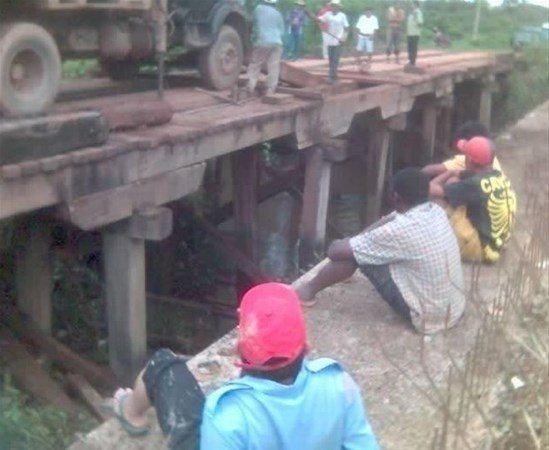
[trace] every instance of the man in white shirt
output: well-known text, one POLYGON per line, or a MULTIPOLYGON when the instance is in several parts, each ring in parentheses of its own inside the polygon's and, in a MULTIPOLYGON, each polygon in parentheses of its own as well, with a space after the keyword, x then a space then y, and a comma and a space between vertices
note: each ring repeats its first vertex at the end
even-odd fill
POLYGON ((359 54, 363 54, 368 56, 368 63, 371 63, 374 44, 374 39, 376 31, 379 29, 379 25, 377 17, 373 15, 370 7, 366 7, 364 15, 361 15, 355 27, 358 35, 357 45, 356 49, 359 54))
POLYGON ((327 25, 327 30, 326 28, 329 63, 329 77, 328 81, 331 85, 336 82, 338 77, 338 70, 341 52, 341 45, 346 41, 349 25, 349 23, 346 15, 341 10, 341 4, 340 0, 332 0, 331 2, 332 10, 317 18, 313 16, 311 18, 327 25))

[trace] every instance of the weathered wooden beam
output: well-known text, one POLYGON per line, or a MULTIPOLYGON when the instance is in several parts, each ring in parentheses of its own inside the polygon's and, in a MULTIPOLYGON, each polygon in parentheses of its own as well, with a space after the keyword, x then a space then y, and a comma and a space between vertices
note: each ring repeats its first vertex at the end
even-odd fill
POLYGON ((106 290, 108 326, 109 357, 111 368, 118 377, 125 382, 131 382, 141 369, 146 359, 146 307, 145 284, 145 247, 144 240, 132 238, 129 231, 129 221, 125 220, 107 228, 103 232, 103 248, 106 290))
POLYGON ((321 76, 312 74, 309 71, 302 69, 296 67, 283 61, 282 61, 280 65, 280 80, 295 86, 302 87, 313 87, 323 83, 325 79, 321 76))
POLYGON ((68 152, 76 149, 103 144, 108 138, 108 124, 100 112, 90 111, 79 112, 45 116, 36 118, 0 121, 0 165, 13 164, 40 158, 44 158, 68 152))
POLYGON ((114 389, 118 384, 115 375, 106 367, 102 367, 82 357, 60 342, 42 331, 38 327, 29 317, 22 316, 15 308, 10 306, 6 301, 0 307, 0 321, 7 326, 22 340, 37 348, 48 358, 67 370, 80 374, 93 384, 108 389, 114 389))
POLYGON ((53 265, 51 249, 52 238, 51 234, 52 230, 50 222, 43 217, 34 215, 25 221, 19 230, 24 239, 16 254, 16 278, 17 302, 20 310, 34 321, 41 331, 47 334, 51 333, 52 314, 51 297, 53 286, 53 265))
POLYGON ((253 261, 257 260, 258 253, 257 232, 257 199, 258 177, 259 150, 256 146, 245 149, 231 154, 231 166, 232 172, 234 216, 236 233, 240 249, 253 261))
POLYGON ((368 152, 368 166, 367 173, 368 195, 366 209, 366 223, 368 225, 376 221, 380 216, 385 184, 390 144, 391 131, 382 124, 374 130, 372 130, 368 152))
POLYGON ((76 413, 78 409, 74 402, 65 393, 60 385, 55 382, 33 357, 29 354, 24 345, 18 342, 8 330, 0 328, 0 360, 2 360, 3 367, 12 377, 16 385, 25 392, 29 394, 35 399, 46 405, 51 405, 62 409, 71 415, 76 413))
POLYGON ((158 241, 163 240, 171 234, 173 225, 173 215, 172 210, 166 207, 151 207, 135 212, 130 219, 129 230, 131 237, 138 239, 158 241))
POLYGON ((103 407, 104 399, 99 394, 88 382, 85 378, 78 374, 69 373, 66 377, 69 386, 80 398, 94 416, 101 421, 105 421, 109 419, 110 415, 106 413, 103 407))
POLYGON ((402 131, 406 130, 407 122, 407 113, 400 113, 388 119, 387 118, 386 124, 387 128, 392 131, 402 131))
POLYGON ((132 216, 134 211, 153 206, 158 206, 176 200, 196 191, 201 184, 205 167, 205 162, 172 171, 137 182, 112 189, 102 191, 89 195, 80 197, 67 201, 60 209, 61 216, 85 231, 98 228, 132 216))
POLYGON ((331 174, 332 163, 324 160, 324 151, 321 147, 315 146, 307 151, 306 162, 305 182, 302 205, 302 214, 300 228, 300 265, 304 266, 314 261, 316 252, 322 252, 324 249, 326 233, 327 219, 330 196, 331 174))

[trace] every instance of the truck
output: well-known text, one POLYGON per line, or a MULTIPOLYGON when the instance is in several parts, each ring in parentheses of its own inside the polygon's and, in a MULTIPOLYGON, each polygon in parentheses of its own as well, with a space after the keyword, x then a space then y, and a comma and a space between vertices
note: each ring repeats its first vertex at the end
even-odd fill
POLYGON ((237 0, 0 0, 0 115, 7 117, 41 113, 52 104, 58 92, 62 73, 62 61, 66 59, 97 58, 104 72, 116 81, 135 78, 144 64, 156 64, 159 59, 163 62, 165 53, 170 54, 170 62, 198 68, 206 85, 213 89, 220 90, 232 87, 237 81, 245 57, 250 47, 250 22, 243 3, 237 0))

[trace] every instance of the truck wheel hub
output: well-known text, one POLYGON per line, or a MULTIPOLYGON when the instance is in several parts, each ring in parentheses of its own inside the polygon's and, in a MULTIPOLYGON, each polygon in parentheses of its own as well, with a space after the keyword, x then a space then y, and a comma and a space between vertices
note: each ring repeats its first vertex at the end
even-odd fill
POLYGON ((230 43, 225 43, 220 50, 220 63, 221 68, 224 73, 228 74, 233 72, 238 60, 236 48, 230 43))
POLYGON ((35 52, 28 50, 20 52, 13 58, 10 69, 10 80, 13 87, 21 93, 25 94, 31 92, 39 86, 43 77, 43 67, 41 59, 35 52))

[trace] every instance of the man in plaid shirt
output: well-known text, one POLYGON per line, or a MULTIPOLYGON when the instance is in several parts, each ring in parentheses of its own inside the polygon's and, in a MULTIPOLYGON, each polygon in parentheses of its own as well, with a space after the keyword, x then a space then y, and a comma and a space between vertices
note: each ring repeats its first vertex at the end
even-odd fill
POLYGON ((386 302, 399 314, 414 325, 417 330, 423 333, 433 333, 454 326, 463 314, 465 303, 461 262, 457 241, 443 209, 436 204, 428 201, 430 179, 417 168, 405 168, 394 176, 393 197, 396 207, 394 212, 382 218, 360 234, 352 238, 335 241, 328 249, 329 263, 314 277, 297 290, 304 304, 312 304, 315 294, 325 288, 350 277, 358 267, 371 282, 386 302))

